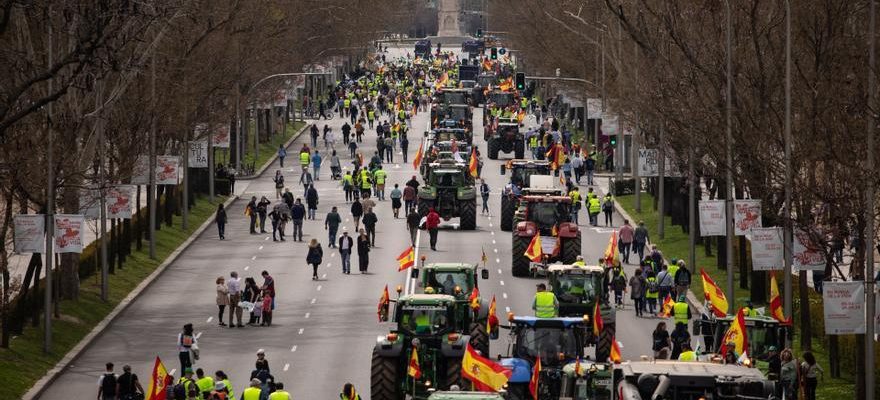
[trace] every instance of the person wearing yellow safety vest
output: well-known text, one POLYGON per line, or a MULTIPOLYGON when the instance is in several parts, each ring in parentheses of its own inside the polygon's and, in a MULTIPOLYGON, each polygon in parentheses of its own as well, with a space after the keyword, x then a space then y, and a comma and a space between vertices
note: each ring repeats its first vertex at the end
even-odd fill
POLYGON ((576 261, 573 264, 573 265, 581 267, 585 267, 586 265, 582 256, 581 257, 580 255, 576 257, 576 261))
POLYGON ((377 169, 373 173, 373 179, 376 184, 377 188, 377 196, 380 201, 385 201, 385 184, 387 176, 387 172, 383 170, 380 164, 377 169))
POLYGON ((598 226, 598 216, 601 211, 601 203, 598 198, 594 197, 589 197, 588 204, 589 221, 591 226, 598 226))
POLYGON ((347 382, 343 387, 342 393, 340 393, 340 400, 361 400, 361 397, 357 393, 355 389, 353 384, 347 382))
POLYGON ((537 286, 537 292, 535 295, 532 308, 535 312, 535 316, 539 318, 554 318, 558 316, 559 303, 555 295, 551 292, 547 291, 547 286, 543 283, 539 283, 537 286))
POLYGON ((307 169, 311 159, 310 152, 307 150, 303 150, 305 151, 301 151, 299 155, 299 159, 301 166, 304 170, 307 169))
POLYGON ((375 120, 375 110, 371 107, 367 110, 367 115, 368 125, 370 129, 373 129, 373 125, 375 120))
POLYGON ((275 391, 269 395, 268 400, 291 400, 291 397, 289 393, 283 390, 285 386, 280 382, 275 382, 275 391))
POLYGON ((581 206, 581 196, 579 190, 577 186, 572 186, 572 190, 568 194, 572 202, 570 220, 577 225, 578 221, 578 213, 581 206))
POLYGON ((370 173, 366 168, 362 168, 360 172, 360 181, 361 197, 368 198, 370 195, 372 187, 370 173))
POLYGON ((685 342, 681 344, 681 353, 678 358, 679 361, 697 361, 697 354, 692 350, 689 342, 685 342))
POLYGON ((346 171, 343 177, 342 181, 343 187, 345 194, 345 201, 348 202, 352 201, 356 196, 355 192, 354 181, 351 171, 346 171))
MULTIPOLYGON (((343 101, 344 112, 345 116, 348 116, 350 107, 351 106, 351 102, 350 98, 345 98, 343 101)), ((342 111, 341 113, 341 117, 342 115, 342 111)))
POLYGON ((647 271, 646 276, 646 285, 645 298, 646 298, 649 315, 654 315, 658 300, 659 290, 659 285, 656 277, 653 271, 649 267, 645 269, 647 271))
POLYGON ((201 368, 196 369, 196 378, 197 376, 196 384, 199 388, 199 392, 202 394, 203 398, 207 398, 210 394, 210 393, 214 388, 214 379, 209 376, 205 376, 204 370, 201 368))
POLYGON ((245 389, 242 395, 242 400, 259 400, 262 392, 261 387, 261 381, 255 378, 250 381, 250 387, 245 389))
POLYGON ((757 317, 758 315, 757 311, 754 307, 750 299, 746 299, 745 301, 746 305, 743 308, 743 310, 744 316, 749 317, 757 317))
POLYGON ((685 299, 685 295, 681 295, 675 303, 672 308, 672 315, 674 319, 675 325, 684 324, 686 327, 691 317, 692 317, 690 309, 685 299))
POLYGON ((520 101, 520 106, 523 110, 527 109, 528 105, 528 100, 526 97, 522 97, 520 101))

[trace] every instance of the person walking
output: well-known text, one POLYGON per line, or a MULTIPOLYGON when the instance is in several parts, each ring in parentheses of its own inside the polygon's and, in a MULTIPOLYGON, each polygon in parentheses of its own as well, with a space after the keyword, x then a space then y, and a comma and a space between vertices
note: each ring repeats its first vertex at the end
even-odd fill
POLYGON ((587 185, 594 186, 594 176, 596 164, 596 161, 591 153, 584 161, 584 168, 586 172, 587 180, 587 185))
POLYGON ((430 237, 430 249, 436 251, 436 246, 437 240, 440 221, 440 217, 433 207, 431 207, 427 215, 426 224, 426 229, 428 230, 430 237))
POLYGON ((668 266, 662 264, 660 272, 657 274, 658 290, 659 298, 661 302, 666 299, 667 295, 672 295, 672 290, 674 281, 672 276, 668 272, 668 266))
POLYGON ((581 197, 579 189, 576 185, 569 185, 571 188, 568 194, 572 202, 571 211, 571 222, 577 225, 578 223, 578 216, 581 205, 581 197))
POLYGON ((306 214, 306 210, 302 203, 301 199, 297 198, 294 203, 293 207, 291 207, 291 218, 293 225, 292 240, 302 242, 303 228, 303 221, 306 214))
POLYGON ((370 209, 364 213, 362 220, 367 234, 370 240, 371 247, 375 247, 376 231, 376 224, 378 221, 376 214, 370 209))
POLYGON ((218 232, 220 240, 225 240, 225 228, 227 220, 227 214, 223 203, 220 203, 215 214, 215 223, 217 224, 218 232))
POLYGON ((307 170, 311 157, 311 152, 309 148, 304 144, 300 151, 299 156, 299 162, 302 170, 307 170))
POLYGON ((342 270, 343 274, 350 274, 350 259, 352 250, 354 246, 353 239, 348 235, 348 231, 344 229, 342 236, 339 237, 338 244, 338 248, 341 258, 342 270))
POLYGON ((416 243, 417 233, 419 229, 419 225, 421 221, 421 217, 414 207, 409 210, 409 213, 406 218, 407 224, 407 228, 410 234, 411 238, 411 243, 414 247, 416 243))
POLYGON ((674 329, 670 336, 672 344, 672 351, 670 355, 670 359, 677 360, 681 354, 683 346, 686 342, 689 346, 691 337, 687 329, 687 324, 676 324, 674 329))
POLYGON ((399 190, 399 185, 395 183, 394 187, 390 193, 390 197, 392 202, 392 210, 396 220, 399 216, 399 212, 402 205, 401 201, 402 193, 400 189, 399 190))
POLYGON ((362 274, 366 274, 369 264, 370 242, 365 230, 361 229, 359 235, 357 239, 357 249, 359 261, 359 270, 362 274))
POLYGON ((351 206, 350 210, 355 227, 356 232, 359 228, 360 220, 364 213, 363 207, 357 196, 356 196, 351 206))
POLYGON ((415 210, 416 194, 417 196, 416 188, 408 184, 404 186, 402 198, 404 202, 404 212, 408 214, 411 210, 415 210))
POLYGON ((355 140, 351 140, 348 144, 348 148, 350 152, 350 157, 351 159, 355 159, 357 155, 357 151, 358 147, 357 143, 355 140))
POLYGON ((387 176, 387 172, 383 170, 383 166, 378 165, 376 170, 373 173, 373 181, 376 185, 377 196, 380 201, 385 201, 385 183, 387 176))
POLYGON ((357 393, 353 384, 347 382, 343 387, 342 391, 339 396, 341 400, 361 400, 361 397, 357 393))
POLYGON ((272 237, 274 242, 279 241, 279 239, 275 236, 280 236, 280 240, 281 241, 284 241, 284 228, 282 224, 284 216, 283 209, 287 207, 284 203, 280 203, 275 206, 268 216, 270 218, 272 225, 272 237))
POLYGON ((357 196, 356 192, 354 188, 354 178, 351 171, 346 171, 342 178, 342 182, 343 190, 345 194, 345 201, 348 202, 353 201, 357 196))
POLYGON ((250 386, 243 391, 241 400, 258 400, 262 398, 262 383, 259 379, 253 378, 250 382, 250 386))
POLYGON ((342 221, 336 206, 333 206, 330 213, 327 214, 325 218, 325 229, 328 230, 329 238, 329 247, 336 247, 336 237, 338 228, 342 221))
POLYGON ((400 144, 400 149, 402 154, 403 162, 404 164, 408 163, 408 148, 409 142, 408 138, 406 134, 403 134, 400 139, 399 146, 400 144))
POLYGON ((331 180, 337 180, 342 178, 342 168, 340 159, 336 152, 335 148, 331 154, 330 162, 331 174, 331 180))
POLYGON ((97 400, 117 400, 117 380, 118 378, 113 371, 114 365, 111 361, 105 364, 105 372, 99 379, 97 400))
POLYGON ((671 342, 669 333, 667 330, 666 322, 660 320, 652 334, 652 349, 654 352, 654 359, 667 359, 671 350, 671 342))
POLYGON ((262 196, 260 201, 257 205, 257 212, 259 217, 260 233, 267 233, 265 230, 265 221, 267 216, 267 212, 268 206, 272 203, 264 196, 262 196))
POLYGON ((805 400, 816 400, 816 391, 818 384, 818 377, 825 372, 817 362, 812 352, 807 351, 802 354, 803 361, 800 366, 802 379, 802 385, 804 390, 805 400))
POLYGON ((590 225, 594 227, 598 225, 598 215, 601 211, 601 203, 598 198, 588 196, 588 207, 589 219, 590 225))
POLYGON ((228 289, 225 283, 225 278, 221 276, 215 280, 216 286, 216 303, 218 307, 218 312, 219 326, 226 326, 226 323, 223 321, 225 313, 225 309, 229 302, 228 293, 228 289))
POLYGON ((643 316, 644 290, 646 285, 646 281, 642 274, 642 270, 638 267, 632 276, 629 280, 630 294, 631 299, 634 301, 634 307, 636 316, 639 317, 643 316))
POLYGON ((284 178, 281 172, 281 170, 276 170, 276 174, 273 178, 273 182, 275 183, 276 195, 276 200, 282 197, 282 190, 284 187, 284 178))
POLYGON ((246 206, 245 210, 245 214, 249 216, 250 220, 249 233, 252 234, 256 234, 256 224, 258 215, 257 208, 257 201, 256 196, 252 196, 251 200, 246 206))
MULTIPOLYGON (((316 124, 315 125, 314 123, 310 129, 311 145, 312 148, 317 148, 317 142, 319 135, 319 130, 316 124)), ((320 102, 321 109, 321 113, 323 116, 324 111, 323 102, 320 102)))
POLYGON ((311 161, 313 169, 313 176, 314 180, 319 181, 320 179, 320 171, 323 159, 318 150, 315 150, 311 157, 311 161))
POLYGON ((488 215, 489 213, 488 203, 490 194, 490 189, 488 185, 485 180, 486 179, 481 179, 480 189, 480 193, 482 200, 482 208, 481 213, 488 215))
MULTIPOLYGON (((178 354, 181 365, 180 371, 184 371, 188 368, 192 368, 192 357, 191 352, 195 349, 197 349, 197 340, 193 334, 193 326, 190 322, 183 326, 182 332, 178 334, 177 345, 178 354)), ((218 302, 219 300, 219 291, 218 293, 218 302)))
POLYGON ((279 145, 279 147, 277 151, 277 155, 280 163, 280 167, 284 169, 284 161, 287 155, 287 152, 283 145, 279 145))
POLYGON ((640 260, 644 260, 644 254, 645 248, 649 240, 649 234, 647 229, 644 225, 644 221, 639 221, 637 226, 634 231, 633 236, 633 251, 638 254, 640 260))
POLYGON ((627 278, 625 273, 620 265, 615 265, 611 270, 612 277, 611 280, 611 287, 614 293, 615 304, 618 309, 622 309, 624 307, 623 294, 627 289, 627 278))
POLYGON ((237 321, 237 327, 241 328, 245 326, 242 323, 242 315, 243 311, 239 304, 242 299, 241 281, 236 271, 232 271, 230 274, 230 278, 227 283, 227 286, 229 298, 229 327, 231 328, 236 326, 234 323, 233 317, 235 317, 237 321))
POLYGON ((573 151, 573 157, 571 160, 571 168, 574 174, 575 180, 575 184, 579 185, 581 177, 583 174, 583 161, 580 155, 580 151, 573 151))
POLYGON ((655 310, 658 302, 659 292, 659 286, 655 275, 652 269, 649 268, 642 271, 646 274, 645 283, 645 298, 647 305, 649 315, 655 315, 655 310))
POLYGON ((316 211, 319 199, 317 190, 314 187, 314 185, 310 185, 307 191, 306 196, 306 201, 308 208, 308 219, 315 220, 316 211))
POLYGON ((119 400, 133 400, 139 398, 143 398, 142 396, 146 394, 140 383, 137 375, 131 372, 131 365, 123 365, 123 374, 118 377, 116 381, 116 393, 119 400))
POLYGON ((246 324, 251 326, 256 322, 254 310, 258 307, 257 303, 260 293, 260 289, 257 285, 255 280, 251 277, 247 277, 245 280, 245 287, 243 293, 242 300, 251 304, 249 315, 249 322, 246 324))
POLYGON ((634 234, 634 230, 627 219, 624 219, 624 224, 620 229, 618 234, 619 236, 619 245, 620 253, 623 259, 623 263, 630 264, 629 257, 631 252, 631 248, 633 244, 634 234))
POLYGON ((312 265, 313 269, 313 280, 318 280, 318 268, 322 261, 323 251, 320 244, 317 239, 313 238, 310 242, 308 246, 308 251, 306 259, 307 263, 312 265))
POLYGON ((604 214, 605 218, 605 227, 613 226, 613 218, 614 202, 613 198, 609 192, 604 197, 602 201, 601 209, 604 214))
POLYGON ((299 183, 303 186, 304 190, 304 195, 307 193, 308 189, 313 183, 314 181, 312 175, 308 170, 307 168, 304 168, 300 178, 299 183))
POLYGON ((781 364, 780 371, 780 386, 779 391, 782 396, 781 400, 793 400, 797 398, 798 390, 798 368, 797 361, 793 356, 791 348, 785 348, 780 355, 781 364))

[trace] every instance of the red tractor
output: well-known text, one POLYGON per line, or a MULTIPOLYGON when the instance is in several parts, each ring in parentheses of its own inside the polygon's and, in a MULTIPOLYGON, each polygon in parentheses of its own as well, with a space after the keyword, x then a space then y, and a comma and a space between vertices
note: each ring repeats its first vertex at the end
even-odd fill
POLYGON ((566 196, 536 195, 525 195, 520 198, 520 204, 514 218, 514 226, 512 242, 512 274, 518 277, 529 276, 546 269, 547 265, 556 262, 567 264, 573 264, 581 254, 581 233, 578 226, 570 221, 572 202, 570 197, 566 196), (540 235, 543 259, 540 263, 533 262, 525 254, 526 250, 536 235, 540 235))

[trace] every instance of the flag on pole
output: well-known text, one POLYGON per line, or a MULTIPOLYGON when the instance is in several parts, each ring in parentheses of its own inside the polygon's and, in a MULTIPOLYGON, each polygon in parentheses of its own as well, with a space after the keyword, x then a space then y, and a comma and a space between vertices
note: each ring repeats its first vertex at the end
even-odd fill
POLYGON ((724 317, 727 315, 728 303, 724 293, 704 270, 701 267, 701 276, 703 284, 704 296, 714 314, 718 317, 724 317))
POLYGON ((513 79, 512 77, 508 77, 508 78, 501 82, 498 87, 500 91, 508 92, 512 90, 513 88, 513 79))
POLYGON ((604 327, 604 323, 602 319, 598 301, 594 306, 593 314, 592 319, 593 317, 593 333, 597 339, 604 327))
POLYGON ((468 299, 469 303, 469 306, 475 311, 479 310, 480 306, 480 295, 479 290, 476 286, 474 288, 470 295, 468 299))
POLYGON ((776 279, 775 272, 771 272, 770 279, 770 313, 772 317, 781 323, 787 325, 791 324, 791 318, 785 318, 783 307, 776 279))
POLYGON ((482 255, 481 256, 481 261, 485 267, 486 262, 487 264, 488 258, 484 250, 484 249, 481 248, 482 255))
POLYGON ((540 262, 543 256, 543 252, 541 243, 540 234, 536 233, 527 248, 524 254, 529 259, 534 262, 540 262))
POLYGON ((744 317, 744 310, 740 308, 722 340, 720 345, 734 344, 734 351, 737 357, 741 357, 745 356, 748 349, 748 341, 746 327, 744 317))
POLYGON ((496 313, 496 299, 494 295, 490 303, 489 308, 487 319, 487 333, 491 334, 498 327, 499 323, 496 313))
POLYGON ((152 371, 151 380, 148 386, 147 393, 147 400, 166 400, 166 389, 168 373, 164 365, 158 356, 157 356, 155 360, 154 366, 152 371))
POLYGON ((478 160, 476 154, 476 148, 473 148, 470 157, 468 168, 468 170, 471 176, 475 178, 478 177, 478 160))
POLYGON ((612 338, 611 345, 611 352, 610 350, 609 360, 614 363, 620 363, 622 359, 619 344, 616 340, 616 338, 612 338))
POLYGON ((413 163, 414 169, 419 169, 419 166, 421 162, 423 155, 423 144, 425 143, 420 143, 420 145, 416 154, 414 158, 413 163))
POLYGON ((538 356, 534 365, 533 370, 532 376, 529 383, 529 391, 531 395, 533 400, 538 400, 538 394, 539 378, 541 370, 541 363, 540 356, 538 356))
POLYGON ((578 358, 577 356, 574 371, 575 378, 576 378, 582 375, 582 370, 580 360, 579 356, 578 358))
POLYGON ((378 309, 377 313, 379 322, 382 322, 384 316, 388 315, 390 300, 388 285, 386 284, 378 305, 378 309))
POLYGON ((661 315, 667 318, 672 315, 672 310, 674 306, 675 302, 672 298, 670 294, 667 294, 666 298, 665 298, 661 307, 661 315))
POLYGON ((411 356, 409 362, 407 374, 414 379, 418 379, 421 378, 422 374, 419 364, 419 360, 418 356, 417 347, 413 346, 411 356))
POLYGON ((496 392, 502 389, 506 384, 512 373, 512 371, 489 359, 478 354, 468 343, 466 349, 461 365, 461 376, 473 383, 475 389, 479 391, 496 392))
POLYGON ((415 261, 414 248, 410 246, 396 258, 399 264, 399 271, 402 271, 413 266, 415 261))
POLYGON ((612 266, 620 264, 619 257, 619 252, 617 234, 616 230, 611 233, 608 244, 605 249, 604 258, 606 265, 610 265, 612 266))

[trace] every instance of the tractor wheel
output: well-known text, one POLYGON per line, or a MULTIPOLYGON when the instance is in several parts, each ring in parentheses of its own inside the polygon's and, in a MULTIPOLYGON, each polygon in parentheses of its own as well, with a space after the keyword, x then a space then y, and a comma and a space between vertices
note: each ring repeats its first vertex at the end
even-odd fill
POLYGON ((396 358, 382 357, 374 350, 372 355, 371 378, 371 399, 380 400, 397 400, 402 397, 398 391, 398 365, 396 358))
POLYGON ((531 400, 532 398, 528 387, 528 383, 512 383, 508 384, 507 393, 508 397, 506 398, 509 400, 531 400))
POLYGON ((516 141, 514 144, 514 148, 515 158, 519 159, 523 159, 525 154, 525 149, 524 140, 522 139, 515 139, 516 141))
POLYGON ((460 215, 460 229, 465 230, 472 230, 476 229, 476 200, 467 200, 461 202, 460 215))
POLYGON ((486 325, 485 320, 481 322, 476 322, 471 324, 469 333, 471 338, 470 343, 473 348, 479 351, 484 357, 489 357, 489 336, 486 330, 486 325))
POLYGON ((565 264, 571 264, 577 261, 577 257, 581 255, 581 234, 582 233, 578 232, 575 238, 566 239, 563 243, 562 253, 562 262, 565 264))
POLYGON ((500 144, 498 139, 494 138, 490 138, 487 142, 488 155, 489 159, 495 160, 498 159, 498 155, 500 150, 500 144))
POLYGON ((515 211, 516 205, 516 201, 511 199, 508 195, 502 195, 501 204, 500 227, 501 231, 512 231, 513 227, 513 219, 515 211))
POLYGON ((525 277, 529 276, 529 259, 524 254, 528 245, 532 238, 514 236, 512 242, 512 275, 516 277, 525 277))
POLYGON ((605 323, 602 330, 599 335, 596 346, 596 362, 603 362, 607 361, 610 355, 612 343, 615 335, 615 323, 605 323))
POLYGON ((444 390, 448 390, 451 385, 457 385, 462 388, 461 365, 461 358, 446 358, 446 379, 444 385, 441 389, 444 390))

